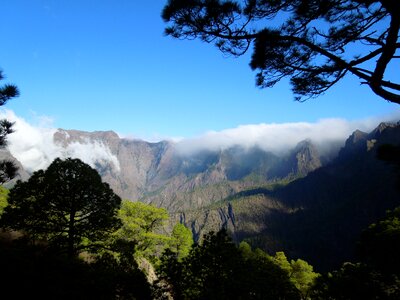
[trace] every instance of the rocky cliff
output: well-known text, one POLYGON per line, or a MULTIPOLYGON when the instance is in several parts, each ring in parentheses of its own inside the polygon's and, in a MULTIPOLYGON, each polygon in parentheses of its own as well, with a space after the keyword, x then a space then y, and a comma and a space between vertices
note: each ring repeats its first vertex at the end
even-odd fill
MULTIPOLYGON (((400 195, 396 188, 397 180, 392 166, 376 158, 377 149, 384 144, 400 145, 400 124, 383 123, 370 133, 355 131, 347 140, 335 159, 329 160, 320 154, 317 147, 309 140, 305 140, 292 149, 288 149, 279 154, 268 152, 258 147, 246 148, 237 146, 217 151, 205 150, 190 154, 182 154, 174 143, 168 142, 150 143, 138 140, 121 139, 113 132, 87 132, 59 129, 54 134, 54 143, 63 149, 62 155, 66 157, 79 153, 83 160, 87 159, 119 195, 126 199, 143 201, 167 208, 171 214, 171 223, 180 222, 191 228, 195 238, 199 239, 206 232, 226 227, 237 242, 244 239, 270 252, 284 250, 289 256, 305 258, 321 269, 330 269, 343 260, 352 258, 352 247, 362 229, 383 215, 386 210, 400 205, 400 195)), ((29 175, 21 166, 20 179, 26 179, 29 175)), ((12 155, 4 151, 2 157, 12 155)))
MULTIPOLYGON (((208 231, 226 227, 236 241, 245 240, 272 253, 283 250, 292 258, 301 257, 310 262, 320 270, 328 270, 339 266, 343 261, 353 260, 356 242, 362 230, 378 219, 384 216, 386 210, 400 206, 400 195, 399 176, 394 166, 377 158, 377 151, 380 146, 388 144, 400 146, 400 124, 383 124, 370 133, 354 132, 347 140, 338 157, 325 166, 317 168, 306 176, 290 182, 256 188, 245 189, 219 202, 199 210, 186 212, 174 215, 174 221, 179 220, 191 228, 195 237, 199 238, 208 231)), ((297 162, 301 165, 301 158, 310 154, 309 149, 296 153, 292 158, 300 156, 297 162)))
MULTIPOLYGON (((140 140, 120 139, 116 133, 111 131, 101 132, 88 132, 58 129, 54 134, 54 144, 60 148, 63 157, 78 155, 84 160, 90 161, 92 166, 96 168, 104 180, 109 183, 113 190, 123 198, 134 201, 138 200, 167 208, 171 212, 192 210, 207 206, 248 188, 272 183, 283 179, 290 180, 305 175, 321 166, 321 156, 310 140, 299 143, 294 149, 288 149, 281 156, 263 150, 257 147, 247 148, 237 146, 218 151, 203 150, 190 154, 182 154, 174 143, 164 141, 157 143, 150 143, 140 140)), ((21 168, 22 177, 26 178, 23 168, 21 168)))

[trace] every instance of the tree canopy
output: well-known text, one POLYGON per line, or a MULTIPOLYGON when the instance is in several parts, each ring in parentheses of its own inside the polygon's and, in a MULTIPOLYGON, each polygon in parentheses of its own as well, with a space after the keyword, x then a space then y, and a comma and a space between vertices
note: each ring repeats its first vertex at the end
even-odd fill
POLYGON ((305 261, 301 259, 293 260, 293 259, 289 262, 284 252, 277 252, 275 256, 271 257, 272 261, 286 271, 288 275, 290 280, 300 292, 303 299, 308 299, 309 293, 319 275, 319 274, 313 271, 313 267, 305 261))
POLYGON ((315 286, 311 294, 311 299, 319 300, 336 299, 384 299, 390 300, 399 299, 400 294, 399 293, 399 280, 396 278, 390 278, 390 282, 387 282, 387 278, 381 274, 374 271, 364 264, 347 262, 342 265, 340 269, 323 275, 318 278, 315 286))
MULTIPOLYGON (((0 163, 0 185, 15 177, 17 170, 17 168, 13 162, 8 160, 2 160, 0 163)), ((5 84, 2 86, 0 86, 0 106, 6 105, 7 101, 18 96, 19 96, 19 92, 18 88, 14 85, 10 84, 5 84)), ((6 139, 8 134, 12 133, 13 131, 12 129, 13 123, 3 118, 0 122, 0 149, 5 147, 7 143, 6 139)), ((4 76, 2 70, 0 70, 0 81, 4 79, 4 76)))
POLYGON ((69 158, 65 160, 57 159, 44 171, 40 170, 34 173, 27 182, 18 181, 14 188, 9 192, 8 203, 2 216, 1 222, 4 227, 23 231, 33 238, 46 240, 50 245, 62 250, 70 256, 74 256, 82 250, 93 246, 95 242, 103 239, 107 233, 113 231, 121 225, 117 217, 117 213, 121 200, 106 183, 102 182, 99 174, 92 168, 78 159, 69 158))
POLYGON ((176 253, 176 255, 178 259, 179 260, 185 257, 189 254, 190 249, 194 242, 193 239, 192 231, 184 225, 180 223, 177 223, 173 228, 171 235, 170 248, 172 252, 176 253))
POLYGON ((302 101, 322 94, 349 73, 355 75, 377 95, 389 101, 400 104, 400 82, 393 82, 394 78, 387 78, 387 70, 399 58, 400 2, 389 0, 262 0, 235 1, 227 0, 169 0, 162 13, 163 20, 168 23, 166 34, 179 39, 200 39, 208 43, 214 43, 222 52, 237 56, 244 54, 253 45, 254 49, 250 65, 253 70, 257 70, 257 85, 261 87, 272 87, 284 77, 289 77, 296 100, 302 101))
POLYGON ((161 254, 170 239, 169 237, 161 232, 163 226, 169 217, 168 212, 163 208, 158 208, 154 206, 140 202, 132 202, 124 200, 118 213, 118 215, 123 225, 114 233, 113 238, 115 239, 133 243, 135 248, 134 251, 137 256, 143 256, 147 258, 152 259, 161 254))
POLYGON ((9 191, 2 186, 0 186, 0 219, 5 207, 8 205, 7 199, 9 191))
POLYGON ((179 261, 174 253, 168 250, 164 253, 159 273, 160 277, 168 282, 170 290, 169 291, 175 299, 300 299, 299 293, 289 279, 288 274, 277 265, 264 253, 260 255, 254 254, 247 256, 243 255, 242 250, 237 247, 228 236, 224 229, 216 233, 211 232, 205 235, 201 243, 192 247, 188 256, 179 261))
POLYGON ((400 277, 400 259, 399 255, 400 251, 400 207, 398 207, 392 211, 388 211, 385 218, 377 222, 370 225, 362 234, 359 242, 357 246, 357 251, 359 256, 362 261, 372 266, 381 272, 395 274, 400 277))

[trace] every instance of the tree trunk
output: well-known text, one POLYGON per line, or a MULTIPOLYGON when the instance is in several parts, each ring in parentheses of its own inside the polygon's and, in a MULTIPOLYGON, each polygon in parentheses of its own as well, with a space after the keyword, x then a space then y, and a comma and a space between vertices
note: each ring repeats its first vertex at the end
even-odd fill
POLYGON ((75 217, 75 213, 74 211, 70 213, 69 225, 68 236, 68 247, 67 249, 68 253, 67 253, 70 258, 74 257, 75 255, 74 239, 75 231, 75 223, 74 225, 75 217))

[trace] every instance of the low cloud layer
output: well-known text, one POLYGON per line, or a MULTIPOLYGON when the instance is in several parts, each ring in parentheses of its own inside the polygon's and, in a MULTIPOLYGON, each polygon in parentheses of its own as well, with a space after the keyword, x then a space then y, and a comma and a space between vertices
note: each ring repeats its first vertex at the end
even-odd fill
MULTIPOLYGON (((217 151, 238 145, 248 148, 257 146, 265 150, 280 154, 294 147, 301 141, 309 139, 322 151, 328 150, 331 145, 344 142, 351 133, 357 129, 367 132, 372 131, 381 121, 398 121, 400 117, 400 110, 391 115, 355 121, 349 121, 342 119, 323 119, 314 123, 300 122, 296 123, 243 125, 236 128, 219 131, 210 131, 198 137, 184 139, 175 142, 177 149, 181 154, 190 155, 202 150, 210 150, 217 151)), ((32 125, 8 110, 2 110, 0 114, 0 119, 5 118, 15 123, 14 127, 15 133, 8 135, 8 148, 13 156, 19 160, 26 170, 30 172, 45 168, 57 157, 64 158, 68 157, 79 158, 93 167, 98 163, 103 164, 112 164, 117 172, 121 169, 117 158, 106 145, 98 141, 88 140, 84 142, 73 142, 64 147, 54 142, 53 136, 57 129, 51 128, 51 124, 41 122, 37 125, 32 125)))
POLYGON ((15 158, 19 160, 25 169, 30 172, 46 168, 56 157, 65 158, 69 157, 78 158, 93 167, 98 163, 102 164, 107 163, 113 164, 115 169, 119 172, 120 166, 117 157, 111 153, 110 149, 105 145, 101 143, 93 141, 88 141, 84 143, 79 143, 75 142, 69 144, 65 147, 55 143, 53 137, 57 129, 50 128, 47 121, 45 125, 41 122, 36 126, 30 124, 23 119, 17 117, 12 111, 6 110, 0 112, 0 119, 5 118, 15 123, 13 128, 15 132, 8 136, 8 149, 15 158))
POLYGON ((372 131, 381 121, 398 121, 400 118, 400 112, 387 116, 355 121, 348 121, 344 119, 322 119, 315 123, 299 122, 295 123, 242 125, 236 128, 219 131, 211 131, 201 136, 194 138, 181 140, 177 145, 181 153, 186 154, 191 154, 203 150, 212 150, 216 151, 239 145, 248 148, 257 146, 265 150, 279 154, 293 148, 300 142, 306 139, 310 139, 322 151, 327 150, 333 144, 343 143, 356 129, 367 132, 372 131))

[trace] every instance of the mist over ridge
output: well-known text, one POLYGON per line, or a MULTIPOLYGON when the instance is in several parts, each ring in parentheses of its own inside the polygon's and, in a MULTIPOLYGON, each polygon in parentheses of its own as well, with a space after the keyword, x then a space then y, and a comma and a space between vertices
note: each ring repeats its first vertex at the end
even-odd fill
POLYGON ((255 147, 279 155, 286 153, 297 145, 301 141, 308 140, 315 144, 321 152, 329 151, 331 145, 337 146, 338 144, 343 145, 345 139, 355 130, 370 131, 377 125, 376 120, 366 120, 349 122, 343 119, 323 119, 313 123, 303 122, 289 123, 253 124, 245 125, 241 125, 235 128, 227 129, 220 131, 210 131, 201 136, 192 138, 184 139, 177 143, 177 148, 180 153, 188 155, 195 153, 202 150, 219 151, 238 146, 248 149, 255 147))
MULTIPOLYGON (((380 122, 398 120, 400 116, 400 110, 390 115, 360 120, 350 121, 338 118, 322 119, 314 123, 306 122, 249 124, 219 131, 209 131, 200 136, 178 140, 172 138, 170 142, 181 156, 191 156, 203 151, 222 151, 234 147, 240 147, 244 149, 258 148, 279 155, 285 154, 296 146, 301 141, 310 140, 322 154, 332 151, 332 146, 336 149, 343 145, 346 138, 356 130, 368 132, 377 126, 380 122)), ((120 164, 116 155, 103 140, 95 140, 91 137, 81 138, 76 140, 70 139, 69 143, 62 145, 53 138, 57 132, 68 135, 67 131, 60 129, 52 128, 51 124, 37 125, 32 125, 9 110, 1 110, 0 118, 6 118, 15 123, 14 128, 15 132, 8 137, 8 148, 12 155, 20 161, 26 170, 30 172, 45 168, 57 157, 65 158, 70 157, 79 158, 93 167, 97 164, 110 163, 116 172, 120 170, 120 164)), ((120 137, 114 132, 115 138, 120 137)))

